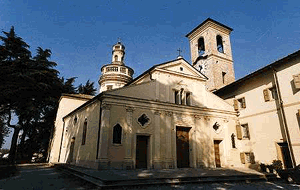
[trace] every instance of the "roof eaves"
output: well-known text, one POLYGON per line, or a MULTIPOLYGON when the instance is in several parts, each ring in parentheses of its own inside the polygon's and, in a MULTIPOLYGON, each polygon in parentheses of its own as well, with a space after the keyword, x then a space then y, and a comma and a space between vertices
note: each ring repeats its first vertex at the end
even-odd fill
POLYGON ((227 85, 215 91, 214 93, 217 94, 221 93, 231 88, 232 88, 245 81, 266 71, 279 65, 286 63, 287 60, 297 56, 300 56, 300 50, 297 51, 272 63, 267 65, 266 66, 259 69, 234 82, 227 85))
POLYGON ((187 37, 195 31, 202 26, 207 22, 209 21, 214 22, 214 23, 219 25, 231 31, 233 31, 233 29, 221 23, 210 18, 208 18, 196 27, 190 32, 185 36, 187 37))

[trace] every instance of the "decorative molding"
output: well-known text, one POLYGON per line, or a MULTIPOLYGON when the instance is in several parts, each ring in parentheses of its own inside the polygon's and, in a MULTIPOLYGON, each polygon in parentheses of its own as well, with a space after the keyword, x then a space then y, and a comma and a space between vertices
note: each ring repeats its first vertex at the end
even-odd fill
POLYGON ((135 109, 132 107, 127 106, 125 107, 126 111, 127 112, 131 112, 132 113, 135 109))
POLYGON ((165 111, 165 115, 171 117, 173 114, 173 112, 167 111, 165 111))
POLYGON ((204 116, 204 120, 209 121, 210 121, 210 117, 208 116, 204 116))
POLYGON ((102 109, 106 110, 110 110, 111 109, 111 105, 109 104, 103 103, 101 106, 102 109))
POLYGON ((195 119, 200 120, 201 119, 201 115, 194 114, 193 116, 195 119))
POLYGON ((155 110, 154 113, 156 115, 161 115, 163 113, 159 110, 155 110))

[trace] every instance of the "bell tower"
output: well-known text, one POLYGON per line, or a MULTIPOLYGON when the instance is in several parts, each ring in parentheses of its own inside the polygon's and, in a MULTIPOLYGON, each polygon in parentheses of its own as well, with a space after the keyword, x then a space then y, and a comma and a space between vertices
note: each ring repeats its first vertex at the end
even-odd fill
POLYGON ((230 38, 230 34, 233 29, 218 22, 210 18, 208 18, 189 33, 185 36, 189 39, 190 44, 191 56, 193 66, 202 73, 208 77, 206 84, 206 88, 210 91, 214 91, 223 87, 235 81, 233 62, 231 48, 230 38))
POLYGON ((125 66, 124 62, 125 52, 125 47, 120 41, 112 47, 112 61, 110 64, 104 65, 101 69, 101 73, 102 73, 98 82, 100 86, 100 93, 104 91, 110 90, 123 87, 124 86, 131 81, 132 81, 132 77, 134 72, 130 67, 125 66))

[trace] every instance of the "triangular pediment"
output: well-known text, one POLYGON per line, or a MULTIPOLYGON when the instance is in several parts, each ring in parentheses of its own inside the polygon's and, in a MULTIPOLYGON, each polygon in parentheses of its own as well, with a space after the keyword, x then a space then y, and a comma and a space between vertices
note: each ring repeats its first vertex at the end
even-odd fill
POLYGON ((205 80, 208 78, 205 76, 193 67, 186 61, 183 59, 179 59, 172 61, 158 66, 155 68, 165 70, 172 72, 175 72, 179 74, 187 75, 189 76, 198 77, 204 80, 205 80))

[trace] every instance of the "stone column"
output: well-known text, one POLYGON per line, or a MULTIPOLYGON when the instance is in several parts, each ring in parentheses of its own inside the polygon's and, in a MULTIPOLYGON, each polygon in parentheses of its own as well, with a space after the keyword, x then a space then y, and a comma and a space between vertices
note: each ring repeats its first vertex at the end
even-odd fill
POLYGON ((132 154, 132 128, 133 124, 132 122, 133 118, 133 114, 134 108, 130 107, 126 107, 126 119, 127 127, 124 136, 124 142, 125 152, 124 165, 124 169, 133 169, 134 167, 134 162, 132 154))
POLYGON ((161 140, 160 129, 161 131, 160 120, 161 112, 157 110, 157 111, 154 112, 154 154, 153 161, 154 169, 160 169, 162 168, 161 161, 161 154, 160 156, 161 148, 161 140))
POLYGON ((107 157, 108 151, 108 145, 109 141, 108 134, 109 136, 110 117, 110 111, 111 105, 105 103, 101 105, 102 114, 101 112, 101 120, 100 137, 99 146, 100 150, 99 151, 98 168, 99 170, 104 169, 108 169, 108 155, 107 157))
POLYGON ((165 132, 166 142, 166 151, 165 155, 166 157, 165 164, 165 168, 172 168, 175 166, 173 166, 172 151, 171 136, 171 132, 172 128, 173 128, 171 124, 172 122, 172 117, 173 113, 168 111, 165 112, 166 118, 166 128, 165 132))

